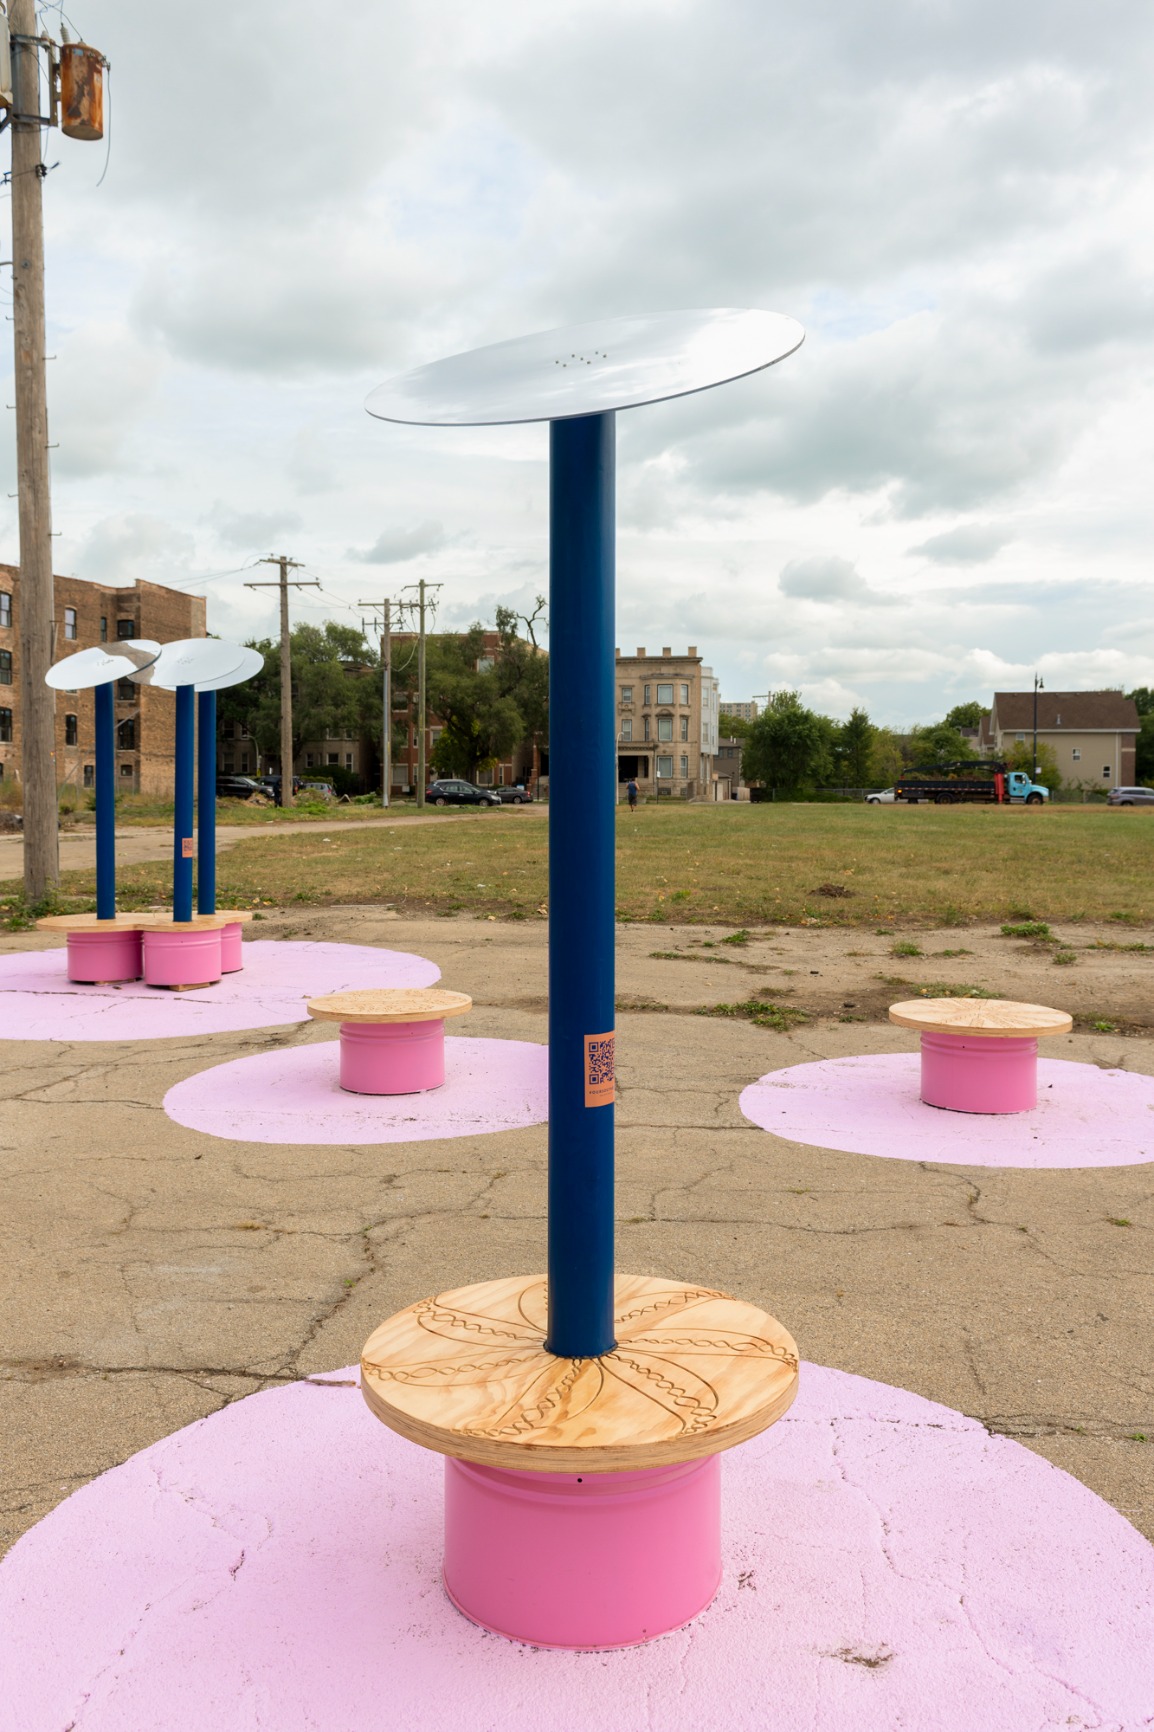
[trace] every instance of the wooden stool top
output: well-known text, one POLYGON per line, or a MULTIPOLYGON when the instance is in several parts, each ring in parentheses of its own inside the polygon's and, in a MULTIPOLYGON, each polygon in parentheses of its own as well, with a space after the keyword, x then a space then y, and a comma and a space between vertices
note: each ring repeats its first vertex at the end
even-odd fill
POLYGON ((140 931, 167 932, 182 932, 219 929, 234 922, 239 916, 226 911, 212 914, 194 914, 190 920, 178 922, 172 918, 171 912, 141 915, 135 918, 140 931))
POLYGON ((408 1023, 442 1019, 463 1014, 471 1010, 472 1000, 468 995, 435 988, 415 989, 372 989, 345 991, 308 1000, 308 1013, 314 1019, 350 1023, 378 1024, 385 1023, 408 1023))
POLYGON ((221 918, 228 924, 252 922, 254 916, 254 911, 250 909, 239 910, 219 909, 216 912, 217 917, 221 918))
POLYGON ((37 929, 75 934, 94 934, 100 932, 120 932, 139 931, 146 916, 119 914, 102 920, 94 913, 81 914, 77 913, 42 917, 35 922, 37 929))
POLYGON ((611 1472, 646 1469, 716 1454, 766 1429, 790 1407, 798 1385, 797 1345, 776 1320, 758 1308, 713 1290, 645 1277, 617 1275, 615 1303, 616 1349, 598 1358, 569 1359, 545 1352, 546 1277, 539 1275, 498 1280, 449 1291, 411 1306, 384 1322, 367 1341, 361 1359, 362 1392, 372 1412, 393 1430, 433 1451, 494 1467, 560 1472, 611 1472))
POLYGON ((898 1025, 927 1032, 995 1038, 1038 1038, 1066 1033, 1073 1029, 1072 1017, 1064 1012, 1035 1004, 993 999, 942 998, 901 1002, 889 1008, 889 1020, 898 1025))

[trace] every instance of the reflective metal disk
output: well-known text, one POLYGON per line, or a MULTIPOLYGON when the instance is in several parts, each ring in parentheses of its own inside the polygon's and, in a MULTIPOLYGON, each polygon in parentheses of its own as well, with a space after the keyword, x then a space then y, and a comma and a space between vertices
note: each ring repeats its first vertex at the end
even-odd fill
POLYGON ((722 308, 617 318, 545 332, 480 348, 426 365, 388 381, 368 396, 367 412, 384 420, 429 425, 481 425, 565 419, 647 404, 700 391, 768 367, 798 349, 804 338, 803 326, 789 316, 761 310, 722 308))
POLYGON ((72 691, 94 688, 120 678, 132 677, 155 662, 160 653, 160 644, 149 640, 126 640, 109 646, 99 645, 75 653, 54 664, 45 675, 45 682, 54 689, 72 691))
POLYGON ((198 692, 204 692, 222 690, 247 681, 260 671, 264 664, 264 658, 258 651, 246 647, 241 652, 243 659, 234 670, 211 679, 198 679, 196 683, 198 692))
POLYGON ((240 667, 247 652, 241 646, 210 638, 196 638, 174 641, 163 645, 159 655, 153 664, 132 676, 140 683, 171 690, 181 686, 204 684, 232 673, 240 667))

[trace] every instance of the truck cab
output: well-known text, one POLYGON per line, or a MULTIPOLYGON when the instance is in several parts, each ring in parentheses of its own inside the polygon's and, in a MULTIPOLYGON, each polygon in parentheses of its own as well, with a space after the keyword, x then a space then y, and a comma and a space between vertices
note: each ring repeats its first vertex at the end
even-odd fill
POLYGON ((1011 770, 1005 773, 1006 798, 1010 801, 1037 804, 1048 801, 1050 794, 1048 787, 1033 782, 1024 771, 1011 770))

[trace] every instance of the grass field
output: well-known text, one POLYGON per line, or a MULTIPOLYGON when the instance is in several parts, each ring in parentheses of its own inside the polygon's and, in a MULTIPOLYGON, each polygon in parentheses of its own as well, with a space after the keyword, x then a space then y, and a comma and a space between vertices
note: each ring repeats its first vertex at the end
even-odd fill
MULTIPOLYGON (((950 808, 899 809, 858 806, 735 805, 642 808, 632 819, 623 806, 618 815, 618 909, 621 919, 745 925, 816 922, 826 925, 959 924, 993 920, 1115 920, 1121 925, 1154 922, 1154 815, 1079 806, 1046 809, 950 808)), ((492 914, 499 918, 539 918, 547 902, 547 825, 540 817, 487 811, 470 820, 342 833, 337 825, 285 837, 267 832, 221 853, 218 872, 221 906, 385 903, 400 911, 492 914)), ((128 866, 119 875, 121 907, 129 909, 167 900, 172 880, 168 866, 128 866)), ((93 873, 69 872, 62 888, 62 906, 92 906, 93 873)))

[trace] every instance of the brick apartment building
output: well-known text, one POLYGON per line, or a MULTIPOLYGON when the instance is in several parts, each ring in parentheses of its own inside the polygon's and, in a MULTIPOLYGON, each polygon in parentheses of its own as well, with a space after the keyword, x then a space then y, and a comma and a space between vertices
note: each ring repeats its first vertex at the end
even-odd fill
MULTIPOLYGON (((54 577, 55 621, 54 659, 102 643, 140 636, 163 643, 206 634, 206 600, 144 581, 125 587, 103 585, 72 577, 54 577)), ((174 756, 174 695, 125 680, 115 687, 117 786, 123 790, 162 794, 172 793, 174 756)), ((18 779, 21 747, 21 682, 19 635, 20 581, 17 567, 0 563, 0 779, 18 779)), ((92 787, 94 779, 94 710, 92 690, 55 694, 57 786, 92 787)))
POLYGON ((719 682, 692 645, 684 656, 674 656, 668 647, 651 657, 641 645, 633 657, 616 653, 618 782, 635 779, 642 794, 709 799, 716 797, 714 765, 718 750, 719 682))

